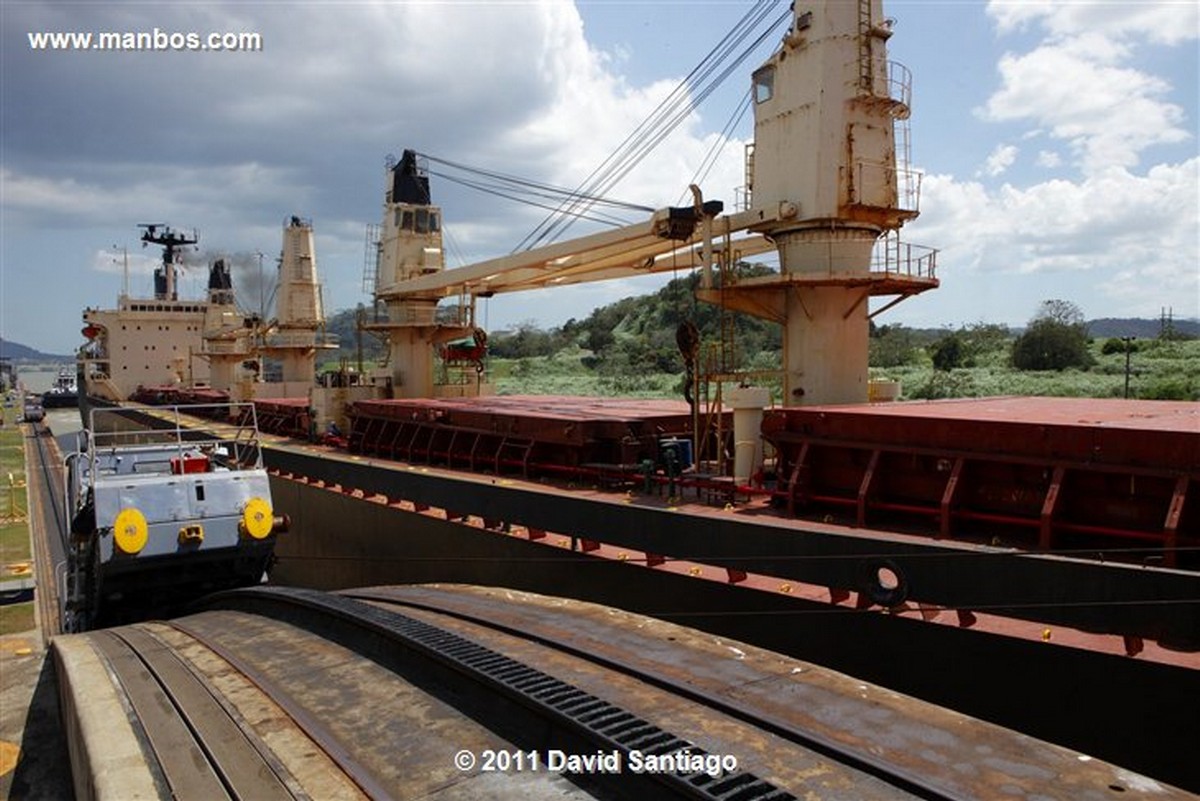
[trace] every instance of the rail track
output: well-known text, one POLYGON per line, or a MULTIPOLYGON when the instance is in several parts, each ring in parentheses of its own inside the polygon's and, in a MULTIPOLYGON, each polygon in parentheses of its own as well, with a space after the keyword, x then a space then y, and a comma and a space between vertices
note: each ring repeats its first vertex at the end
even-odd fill
POLYGON ((206 598, 205 611, 169 622, 148 622, 54 640, 79 797, 128 797, 132 788, 165 798, 672 798, 767 801, 806 797, 826 799, 1100 798, 1173 797, 1173 789, 1068 751, 792 659, 607 607, 505 590, 449 587, 370 588, 342 594, 262 586, 206 598), (105 773, 115 753, 137 754, 140 767, 113 776, 105 773))
POLYGON ((31 491, 29 516, 32 529, 34 557, 39 566, 39 578, 35 596, 44 642, 62 631, 59 581, 60 571, 65 570, 66 550, 66 533, 69 528, 69 521, 65 520, 61 455, 45 422, 28 423, 36 465, 29 467, 41 473, 41 480, 32 486, 40 487, 40 491, 31 491))

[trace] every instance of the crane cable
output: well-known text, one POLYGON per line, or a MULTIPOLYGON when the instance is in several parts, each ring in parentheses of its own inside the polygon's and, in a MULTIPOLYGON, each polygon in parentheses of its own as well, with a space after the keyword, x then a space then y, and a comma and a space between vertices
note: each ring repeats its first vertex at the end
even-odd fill
POLYGON ((774 4, 773 0, 759 0, 721 41, 668 96, 580 186, 576 194, 555 213, 549 216, 523 240, 518 249, 529 249, 564 232, 571 223, 571 218, 586 201, 587 197, 608 191, 660 143, 777 28, 792 15, 790 8, 771 22, 768 27, 747 46, 742 45, 768 16, 774 4), (732 57, 733 61, 722 69, 721 64, 732 57))
MULTIPOLYGON (((693 90, 711 75, 713 70, 738 46, 769 9, 769 4, 760 0, 709 53, 671 93, 581 185, 581 194, 595 192, 596 188, 617 181, 626 173, 625 165, 634 166, 647 152, 647 145, 658 132, 669 133, 695 106, 698 96, 693 90)), ((573 206, 564 210, 557 218, 549 217, 542 222, 540 234, 537 229, 526 240, 531 247, 565 229, 565 214, 573 210, 573 206)))
MULTIPOLYGON (((733 133, 750 107, 751 93, 747 90, 719 135, 689 182, 689 186, 702 184, 715 165, 717 158, 732 137, 733 133)), ((685 203, 690 193, 690 188, 682 191, 676 204, 681 205, 685 203)))

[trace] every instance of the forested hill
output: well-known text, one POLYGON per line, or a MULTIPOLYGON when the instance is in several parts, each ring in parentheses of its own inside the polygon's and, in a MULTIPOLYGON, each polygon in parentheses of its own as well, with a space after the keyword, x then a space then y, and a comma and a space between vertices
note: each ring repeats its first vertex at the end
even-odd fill
MULTIPOLYGON (((685 320, 693 321, 707 342, 719 340, 719 312, 717 307, 693 299, 699 276, 690 274, 671 281, 656 293, 627 298, 599 308, 582 320, 572 319, 560 326, 544 329, 532 322, 523 324, 510 331, 490 332, 489 354, 501 358, 518 358, 550 355, 575 346, 592 353, 584 358, 590 367, 605 363, 643 364, 647 369, 673 371, 681 369, 676 338, 677 327, 685 320)), ((778 351, 782 345, 779 326, 736 312, 732 316, 735 345, 748 358, 762 351, 778 351)), ((337 312, 327 323, 327 331, 340 335, 341 356, 355 358, 355 309, 337 312)), ((376 336, 367 334, 362 337, 365 359, 381 355, 383 348, 376 336)), ((740 267, 740 274, 746 277, 765 274, 768 269, 754 264, 740 267)))
POLYGON ((73 355, 50 354, 41 352, 23 344, 0 338, 0 357, 17 362, 69 362, 75 360, 73 355))
POLYGON ((1096 338, 1102 338, 1132 336, 1141 339, 1155 339, 1163 335, 1164 329, 1173 330, 1174 334, 1182 338, 1200 338, 1200 321, 1194 320, 1149 319, 1139 318, 1101 318, 1088 321, 1088 330, 1090 335, 1096 338))
MULTIPOLYGON (((676 337, 681 324, 689 322, 695 325, 706 342, 717 342, 720 336, 720 313, 718 307, 695 300, 694 292, 700 277, 694 273, 671 281, 656 293, 624 299, 597 309, 584 320, 569 320, 560 327, 545 331, 527 324, 506 336, 494 336, 490 344, 491 355, 503 358, 549 355, 574 345, 591 352, 590 365, 621 363, 652 370, 673 371, 682 368, 676 337)), ((730 317, 733 340, 743 359, 749 361, 756 353, 778 351, 782 345, 780 327, 745 314, 732 313, 730 317)), ((743 277, 766 274, 766 268, 747 264, 739 270, 743 277)))
MULTIPOLYGON (((672 372, 682 369, 675 337, 678 326, 687 319, 695 324, 708 344, 720 341, 719 309, 692 298, 699 276, 694 273, 673 280, 653 294, 626 298, 599 308, 583 320, 570 319, 560 327, 543 328, 530 321, 510 331, 490 332, 489 355, 500 358, 522 358, 548 356, 576 347, 589 353, 581 355, 586 366, 614 369, 643 369, 672 372)), ((739 363, 742 368, 769 367, 778 361, 774 354, 781 349, 781 331, 778 325, 735 312, 731 317, 739 363)), ((1102 318, 1085 323, 1088 335, 1095 339, 1131 336, 1145 341, 1165 336, 1184 339, 1200 337, 1200 321, 1126 318, 1102 318)), ((872 323, 872 364, 887 366, 889 362, 903 361, 890 352, 928 346, 953 332, 950 328, 914 329, 899 325, 872 323)), ((344 310, 328 320, 327 330, 340 336, 342 358, 356 358, 355 310, 344 310)), ((971 338, 1006 340, 1019 334, 1022 329, 980 323, 960 329, 971 338)), ((362 336, 364 359, 379 358, 385 349, 377 335, 365 332, 362 336)), ((769 270, 759 265, 743 265, 742 276, 764 275, 769 270)))

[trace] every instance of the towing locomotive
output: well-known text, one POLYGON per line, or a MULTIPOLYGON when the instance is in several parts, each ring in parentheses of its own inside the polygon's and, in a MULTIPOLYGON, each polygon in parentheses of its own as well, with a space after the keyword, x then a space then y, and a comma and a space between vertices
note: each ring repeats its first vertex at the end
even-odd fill
POLYGON ((120 409, 94 409, 81 436, 79 450, 66 458, 66 518, 70 521, 63 617, 65 631, 80 631, 168 611, 209 592, 260 583, 272 564, 277 534, 286 530, 287 520, 273 511, 268 476, 264 467, 253 405, 233 403, 213 406, 173 406, 154 410, 155 427, 131 429, 120 409), (202 429, 187 427, 184 416, 209 417, 202 429))

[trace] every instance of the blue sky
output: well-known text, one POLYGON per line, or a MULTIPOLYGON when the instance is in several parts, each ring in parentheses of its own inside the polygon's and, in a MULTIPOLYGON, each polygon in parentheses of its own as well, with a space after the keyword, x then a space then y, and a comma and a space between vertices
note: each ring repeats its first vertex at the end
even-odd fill
MULTIPOLYGON (((745 2, 302 3, 50 4, 6 1, 0 5, 0 335, 48 352, 69 353, 78 345, 81 308, 112 305, 121 286, 120 247, 129 247, 134 292, 149 290, 150 253, 137 247, 137 222, 161 222, 201 231, 200 261, 223 252, 248 267, 237 278, 254 304, 257 252, 273 265, 283 220, 293 214, 313 218, 327 308, 341 309, 361 302, 364 226, 379 221, 385 155, 410 147, 445 159, 572 186, 600 162, 746 11, 745 2), (261 53, 34 52, 28 32, 153 30, 257 31, 265 43, 261 53)), ((904 229, 904 239, 939 248, 941 289, 904 302, 877 320, 934 327, 981 321, 1023 324, 1045 298, 1069 298, 1090 317, 1155 316, 1166 306, 1178 317, 1200 317, 1200 222, 1197 143, 1198 7, 1195 2, 895 2, 884 6, 897 23, 890 56, 913 70, 913 165, 923 172, 921 218, 904 229)), ((774 38, 611 194, 652 207, 675 203, 747 86, 749 72, 778 40, 774 38)), ((540 219, 540 213, 464 191, 435 176, 432 183, 452 240, 450 266, 508 253, 540 219)), ((642 279, 493 298, 480 311, 492 330, 531 320, 549 327, 662 281, 642 279)), ((733 202, 750 125, 746 119, 704 184, 706 197, 733 202)), ((192 268, 183 283, 199 293, 204 275, 192 268)))

